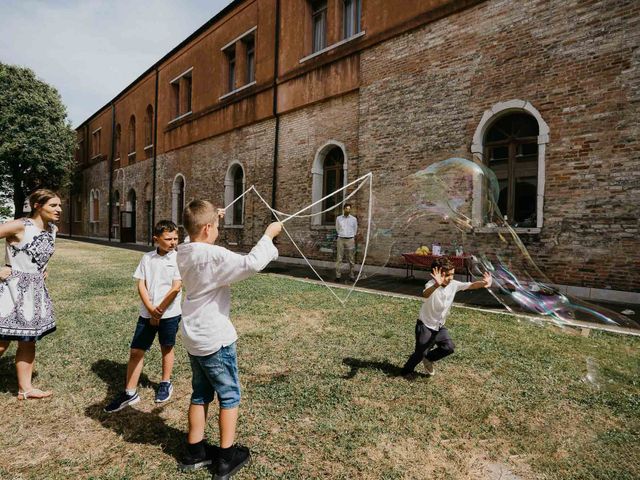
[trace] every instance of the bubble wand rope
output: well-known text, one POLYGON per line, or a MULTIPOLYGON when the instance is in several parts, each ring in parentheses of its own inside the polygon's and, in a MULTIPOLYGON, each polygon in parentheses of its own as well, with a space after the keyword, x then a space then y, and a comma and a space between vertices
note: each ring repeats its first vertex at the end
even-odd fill
POLYGON ((360 267, 358 275, 347 296, 344 300, 339 297, 335 293, 313 266, 309 260, 300 249, 284 225, 285 222, 314 206, 314 205, 360 181, 361 183, 358 189, 368 180, 370 187, 370 201, 372 197, 372 174, 368 173, 345 186, 337 190, 308 206, 282 220, 281 221, 277 211, 273 209, 253 186, 249 189, 245 193, 252 189, 269 210, 270 210, 277 220, 283 224, 283 229, 298 252, 309 266, 320 281, 343 306, 349 297, 361 275, 365 260, 368 247, 371 220, 372 212, 370 203, 368 215, 367 242, 365 246, 365 253, 363 257, 363 261, 360 267))

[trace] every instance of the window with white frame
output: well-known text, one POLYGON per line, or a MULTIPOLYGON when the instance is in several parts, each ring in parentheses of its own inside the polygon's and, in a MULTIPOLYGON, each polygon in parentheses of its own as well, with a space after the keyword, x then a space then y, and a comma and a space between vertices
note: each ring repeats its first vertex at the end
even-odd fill
MULTIPOLYGON (((228 168, 225 178, 225 188, 224 193, 225 203, 225 207, 232 203, 242 195, 245 189, 245 179, 244 170, 241 164, 236 162, 228 168)), ((234 203, 232 209, 225 217, 225 225, 230 226, 239 226, 244 224, 244 196, 234 203)))
MULTIPOLYGON (((538 111, 528 102, 521 100, 512 100, 498 103, 485 111, 474 135, 471 150, 489 168, 495 173, 499 187, 499 195, 497 202, 500 212, 513 227, 534 232, 542 227, 542 220, 545 182, 545 160, 546 146, 549 141, 549 128, 538 111)), ((474 201, 474 219, 479 220, 482 216, 482 201, 474 201)), ((481 195, 481 190, 474 188, 474 195, 481 195)))
POLYGON ((255 81, 255 34, 250 34, 242 39, 245 49, 245 85, 255 81))
POLYGON ((189 69, 170 81, 172 95, 174 118, 175 119, 188 114, 192 112, 192 80, 193 68, 189 68, 189 69))
POLYGON ((182 225, 183 221, 183 214, 185 203, 185 177, 181 174, 177 174, 173 181, 172 190, 172 221, 178 225, 182 225))
POLYGON ((232 92, 236 87, 236 48, 235 43, 223 51, 227 62, 227 91, 232 92))
POLYGON ((130 161, 135 161, 136 145, 136 120, 134 115, 131 115, 129 123, 129 152, 128 154, 130 161))
POLYGON ((145 148, 153 145, 153 115, 154 117, 153 107, 149 104, 147 107, 145 117, 145 148))
POLYGON ((344 144, 331 140, 318 149, 312 167, 312 215, 311 222, 313 226, 334 225, 336 215, 340 213, 334 207, 344 199, 344 191, 333 195, 321 202, 322 198, 338 190, 344 186, 347 180, 347 154, 344 144), (328 209, 333 209, 321 215, 320 213, 328 209))
POLYGON ((99 190, 91 190, 89 198, 89 207, 90 211, 89 215, 90 219, 90 222, 99 222, 99 211, 100 207, 99 202, 99 190))

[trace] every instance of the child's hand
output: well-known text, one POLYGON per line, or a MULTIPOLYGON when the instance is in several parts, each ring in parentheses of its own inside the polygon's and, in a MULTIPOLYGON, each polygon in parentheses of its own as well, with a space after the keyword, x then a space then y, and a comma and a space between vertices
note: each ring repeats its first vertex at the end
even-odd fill
POLYGON ((274 222, 269 225, 265 231, 265 235, 266 235, 272 239, 274 238, 281 233, 282 229, 282 223, 280 222, 274 222))
POLYGON ((444 281, 445 276, 444 273, 441 268, 434 268, 431 274, 431 276, 435 282, 437 286, 441 286, 444 281))
POLYGON ((223 208, 218 208, 216 213, 219 218, 219 219, 223 219, 225 215, 225 209, 223 208))
POLYGON ((491 287, 492 283, 492 278, 490 273, 489 272, 485 272, 483 275, 483 279, 485 283, 485 288, 487 288, 491 287))
POLYGON ((160 319, 161 317, 154 314, 153 313, 150 319, 150 325, 153 326, 158 326, 160 321, 160 319))

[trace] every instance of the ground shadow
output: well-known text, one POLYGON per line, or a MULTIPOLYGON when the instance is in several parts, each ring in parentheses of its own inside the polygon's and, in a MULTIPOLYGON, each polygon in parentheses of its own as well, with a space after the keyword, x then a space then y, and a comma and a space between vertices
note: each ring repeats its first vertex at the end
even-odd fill
MULTIPOLYGON (((348 357, 343 359, 342 363, 352 369, 342 378, 347 379, 354 378, 360 369, 367 369, 378 370, 390 377, 398 377, 402 376, 401 371, 401 367, 387 362, 382 362, 369 360, 365 360, 348 357)), ((413 372, 407 379, 418 377, 428 377, 427 375, 417 372, 413 372)))
MULTIPOLYGON (((168 454, 178 460, 183 452, 183 447, 186 437, 186 433, 168 425, 160 415, 162 408, 155 408, 150 412, 139 411, 134 407, 128 407, 119 412, 108 414, 102 410, 118 392, 122 391, 126 370, 126 364, 103 359, 96 362, 91 367, 92 371, 107 384, 107 396, 103 401, 88 406, 85 410, 85 415, 99 422, 105 427, 112 430, 128 442, 141 444, 160 445, 164 453, 168 454)), ((143 374, 140 381, 141 386, 151 386, 156 385, 143 374)))
POLYGON ((3 357, 0 357, 0 392, 9 392, 17 395, 18 390, 18 386, 15 367, 15 358, 12 354, 11 356, 5 354, 3 357))

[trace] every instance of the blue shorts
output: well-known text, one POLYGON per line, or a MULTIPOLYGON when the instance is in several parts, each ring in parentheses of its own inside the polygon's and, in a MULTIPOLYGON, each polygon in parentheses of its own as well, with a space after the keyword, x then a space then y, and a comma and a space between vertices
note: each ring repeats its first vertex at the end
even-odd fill
POLYGON ((149 318, 139 317, 131 344, 131 349, 138 349, 148 351, 153 343, 157 332, 160 346, 174 346, 179 323, 181 319, 181 315, 178 316, 161 319, 158 326, 151 326, 149 318))
POLYGON ((222 348, 213 354, 205 356, 196 356, 189 354, 192 371, 192 389, 191 404, 202 405, 211 403, 217 393, 220 408, 230 409, 239 405, 241 396, 236 353, 236 342, 230 345, 222 348))

